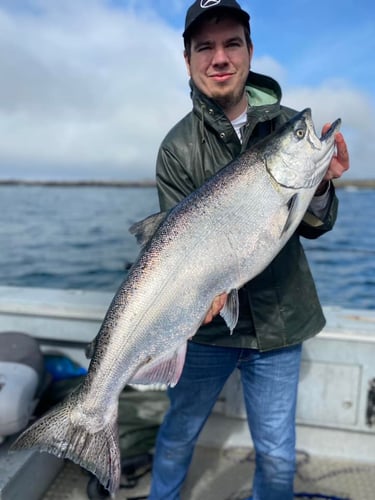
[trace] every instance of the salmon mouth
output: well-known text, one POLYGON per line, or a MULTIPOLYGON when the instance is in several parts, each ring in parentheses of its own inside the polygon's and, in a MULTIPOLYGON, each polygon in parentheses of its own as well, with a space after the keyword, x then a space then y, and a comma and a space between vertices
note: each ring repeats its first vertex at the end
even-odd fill
POLYGON ((341 124, 341 119, 339 118, 333 122, 328 130, 323 134, 322 135, 320 139, 321 142, 325 142, 327 141, 338 132, 339 132, 341 124))

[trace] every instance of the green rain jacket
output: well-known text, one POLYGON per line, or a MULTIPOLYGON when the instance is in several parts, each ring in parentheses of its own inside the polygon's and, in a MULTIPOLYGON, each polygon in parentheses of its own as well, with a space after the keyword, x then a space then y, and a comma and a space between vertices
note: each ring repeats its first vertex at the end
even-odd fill
MULTIPOLYGON (((201 327, 193 338, 194 342, 233 347, 256 348, 263 351, 294 345, 320 332, 325 325, 325 321, 314 283, 300 240, 300 236, 313 239, 332 229, 336 218, 338 201, 331 185, 329 202, 323 221, 309 213, 283 249, 263 272, 245 285, 239 292, 240 311, 238 324, 231 335, 221 316, 217 316, 212 322, 201 327)), ((168 210, 200 186, 219 170, 260 139, 266 136, 290 119, 297 112, 280 105, 281 89, 277 82, 270 77, 250 72, 246 86, 249 102, 247 123, 242 131, 242 145, 230 122, 219 106, 198 91, 191 82, 193 110, 173 127, 162 142, 158 154, 156 172, 158 193, 161 211, 168 210)))

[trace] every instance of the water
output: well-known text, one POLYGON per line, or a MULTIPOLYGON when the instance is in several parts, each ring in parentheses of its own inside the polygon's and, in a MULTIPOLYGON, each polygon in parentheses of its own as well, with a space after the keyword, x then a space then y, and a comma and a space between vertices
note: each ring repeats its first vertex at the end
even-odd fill
MULTIPOLYGON (((74 288, 115 291, 125 276, 127 265, 135 260, 138 248, 134 238, 127 230, 131 224, 158 210, 156 190, 151 188, 72 187, 0 186, 0 243, 0 285, 55 288, 74 288)), ((302 240, 316 281, 321 302, 325 305, 335 305, 348 308, 375 309, 375 225, 373 221, 375 202, 375 190, 339 190, 340 205, 339 218, 333 231, 316 240, 302 240)))
POLYGON ((128 227, 134 222, 158 210, 156 192, 153 188, 132 189, 77 187, 39 187, 19 186, 12 187, 0 186, 0 215, 3 219, 0 229, 0 285, 61 288, 77 288, 99 290, 116 290, 125 275, 126 265, 134 260, 138 252, 136 241, 128 232, 128 227))
POLYGON ((336 305, 348 308, 375 309, 375 226, 374 222, 375 208, 375 190, 349 190, 338 190, 339 204, 339 215, 334 229, 317 240, 312 241, 304 240, 303 242, 316 282, 320 298, 324 305, 336 305))

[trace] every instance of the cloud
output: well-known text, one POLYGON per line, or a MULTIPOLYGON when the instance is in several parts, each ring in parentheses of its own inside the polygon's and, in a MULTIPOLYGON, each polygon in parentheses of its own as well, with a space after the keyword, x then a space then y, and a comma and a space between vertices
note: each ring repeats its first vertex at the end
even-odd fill
MULTIPOLYGON (((3 177, 54 178, 153 179, 155 159, 160 142, 170 127, 190 110, 188 80, 182 54, 181 27, 175 29, 153 7, 153 3, 146 1, 140 11, 139 2, 128 2, 121 8, 103 0, 16 0, 0 6, 0 58, 2 66, 0 84, 0 166, 3 177)), ((353 161, 352 177, 373 176, 370 163, 374 157, 374 125, 371 119, 374 114, 374 104, 370 97, 344 81, 329 81, 314 87, 289 86, 287 68, 275 59, 265 55, 254 60, 254 70, 272 75, 281 82, 284 90, 284 103, 298 109, 310 106, 316 123, 320 124, 340 116, 343 120, 343 129, 348 140, 353 161)), ((170 3, 170 12, 183 14, 184 6, 180 0, 170 3)))
POLYGON ((286 70, 277 60, 270 56, 265 55, 260 57, 255 57, 252 63, 252 70, 256 72, 272 76, 275 79, 281 84, 285 81, 287 74, 286 70))
POLYGON ((71 175, 79 168, 83 176, 133 178, 153 177, 154 157, 161 139, 176 119, 189 109, 189 92, 182 54, 182 43, 176 33, 158 18, 150 19, 149 14, 137 15, 131 10, 109 9, 99 2, 92 2, 89 9, 86 2, 67 2, 62 10, 58 2, 46 2, 38 14, 21 12, 15 13, 0 12, 0 57, 3 65, 0 87, 0 164, 11 164, 15 172, 17 167, 37 175, 60 176, 71 175))

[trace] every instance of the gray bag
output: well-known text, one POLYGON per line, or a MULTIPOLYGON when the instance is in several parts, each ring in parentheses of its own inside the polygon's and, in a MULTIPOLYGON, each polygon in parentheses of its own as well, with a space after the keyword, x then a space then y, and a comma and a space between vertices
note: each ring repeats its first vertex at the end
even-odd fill
POLYGON ((37 403, 37 396, 38 392, 44 372, 44 365, 43 356, 41 352, 37 341, 32 337, 26 334, 17 332, 0 332, 0 442, 7 436, 18 432, 26 427, 37 403))

